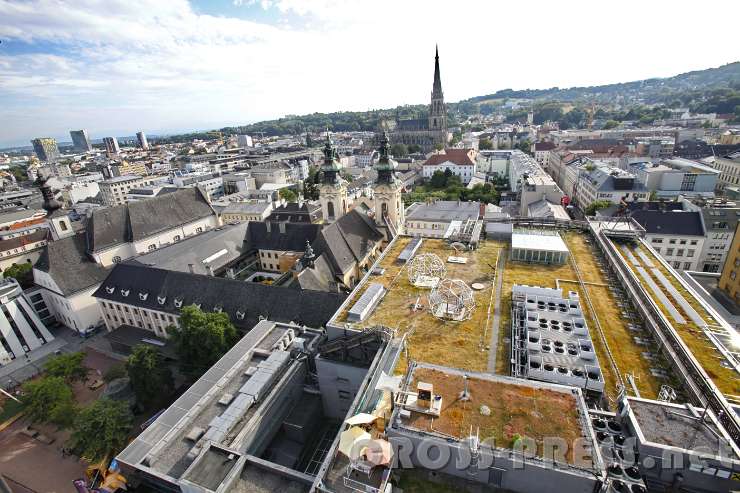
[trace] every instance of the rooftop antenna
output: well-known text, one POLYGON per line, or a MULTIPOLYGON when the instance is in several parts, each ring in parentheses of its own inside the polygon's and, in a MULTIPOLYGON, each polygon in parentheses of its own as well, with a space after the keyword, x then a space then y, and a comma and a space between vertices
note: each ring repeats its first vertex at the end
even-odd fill
POLYGON ((463 377, 464 384, 464 388, 463 390, 459 395, 459 400, 464 401, 469 401, 471 398, 468 387, 468 380, 469 378, 467 374, 464 374, 463 377))

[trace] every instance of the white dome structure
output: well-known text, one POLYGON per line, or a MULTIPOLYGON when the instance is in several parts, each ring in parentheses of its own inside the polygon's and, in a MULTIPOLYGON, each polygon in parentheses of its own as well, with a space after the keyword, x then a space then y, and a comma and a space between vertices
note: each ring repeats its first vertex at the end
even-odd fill
POLYGON ((429 296, 429 301, 430 309, 433 315, 438 318, 456 321, 462 321, 470 318, 472 314, 475 304, 473 292, 470 287, 461 280, 457 279, 444 279, 438 283, 429 296))
POLYGON ((430 253, 426 253, 415 256, 408 265, 408 278, 410 283, 416 287, 433 288, 445 277, 446 269, 444 263, 436 254, 430 253))

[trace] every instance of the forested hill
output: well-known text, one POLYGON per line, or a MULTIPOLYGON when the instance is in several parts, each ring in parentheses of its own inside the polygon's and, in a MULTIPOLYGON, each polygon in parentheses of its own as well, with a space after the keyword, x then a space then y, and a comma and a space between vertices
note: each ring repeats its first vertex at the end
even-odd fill
MULTIPOLYGON (((720 67, 686 73, 663 79, 653 79, 589 87, 514 90, 506 89, 490 94, 448 104, 450 126, 454 126, 468 116, 476 114, 489 114, 499 110, 508 99, 534 99, 535 123, 550 120, 560 121, 562 128, 570 128, 582 124, 585 119, 585 109, 593 103, 603 103, 606 107, 619 102, 622 115, 603 109, 595 116, 616 119, 639 119, 649 123, 656 118, 660 118, 664 108, 644 106, 658 104, 667 107, 686 107, 699 112, 735 113, 740 122, 740 62, 734 62, 720 67), (565 109, 568 105, 575 106, 576 112, 565 109), (561 119, 566 113, 570 115, 570 120, 561 119)), ((264 121, 242 126, 226 127, 219 130, 225 134, 244 134, 272 136, 289 134, 299 135, 308 131, 315 132, 328 127, 333 131, 375 131, 382 118, 413 118, 424 114, 428 106, 422 104, 359 112, 316 113, 305 115, 289 115, 279 119, 264 121)), ((201 132, 167 137, 159 140, 170 141, 188 141, 194 138, 209 138, 210 132, 201 132)), ((518 110, 524 113, 509 112, 506 118, 510 121, 526 119, 526 110, 518 110)))
POLYGON ((664 102, 672 96, 681 93, 696 91, 704 91, 717 88, 729 88, 740 89, 740 62, 734 62, 715 68, 689 72, 667 78, 657 78, 598 86, 583 87, 515 90, 511 89, 500 90, 492 94, 470 98, 461 102, 480 103, 485 101, 516 98, 567 101, 575 101, 582 100, 612 102, 616 100, 631 101, 647 103, 657 103, 664 102))

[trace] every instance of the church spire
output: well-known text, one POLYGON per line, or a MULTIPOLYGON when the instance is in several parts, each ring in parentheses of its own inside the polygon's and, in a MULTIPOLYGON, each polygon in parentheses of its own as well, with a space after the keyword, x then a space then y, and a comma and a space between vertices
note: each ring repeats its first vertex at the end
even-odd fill
POLYGON ((438 98, 442 98, 442 89, 439 64, 438 46, 435 44, 435 61, 434 76, 432 98, 434 99, 438 98))
POLYGON ((334 184, 338 183, 338 177, 339 167, 336 161, 337 154, 330 137, 329 130, 327 127, 326 134, 326 139, 323 151, 324 159, 321 169, 323 173, 323 183, 328 184, 334 184))
POLYGON ((394 178, 395 163, 390 156, 390 144, 387 132, 385 129, 380 141, 380 146, 378 150, 379 154, 379 159, 375 167, 378 174, 377 179, 377 183, 389 183, 393 182, 394 178))

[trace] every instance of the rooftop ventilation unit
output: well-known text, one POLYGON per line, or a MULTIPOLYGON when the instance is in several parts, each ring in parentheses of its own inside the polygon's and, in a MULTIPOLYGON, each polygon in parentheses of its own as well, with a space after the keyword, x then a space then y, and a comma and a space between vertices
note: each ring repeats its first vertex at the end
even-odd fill
POLYGON ((384 286, 378 283, 372 283, 348 312, 348 320, 355 322, 364 321, 372 312, 386 294, 386 290, 384 286))

